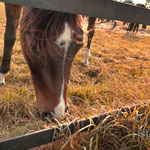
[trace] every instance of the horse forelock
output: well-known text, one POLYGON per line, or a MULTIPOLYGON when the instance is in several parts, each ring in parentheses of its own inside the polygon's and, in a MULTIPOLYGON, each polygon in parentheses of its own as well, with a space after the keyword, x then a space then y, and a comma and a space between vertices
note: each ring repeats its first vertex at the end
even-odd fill
POLYGON ((51 57, 53 54, 53 50, 55 50, 57 54, 61 55, 61 53, 57 50, 57 46, 55 42, 57 38, 61 35, 64 29, 65 23, 66 22, 69 24, 73 32, 75 37, 74 39, 77 43, 77 40, 75 39, 80 39, 80 36, 82 36, 78 34, 79 28, 82 29, 82 16, 80 15, 76 15, 65 13, 58 12, 40 9, 34 8, 25 8, 23 14, 21 26, 21 34, 25 34, 24 33, 29 36, 25 38, 31 38, 28 40, 32 42, 28 42, 26 43, 30 44, 28 50, 29 50, 28 54, 30 54, 33 49, 35 48, 37 52, 40 56, 46 56, 48 53, 51 57))

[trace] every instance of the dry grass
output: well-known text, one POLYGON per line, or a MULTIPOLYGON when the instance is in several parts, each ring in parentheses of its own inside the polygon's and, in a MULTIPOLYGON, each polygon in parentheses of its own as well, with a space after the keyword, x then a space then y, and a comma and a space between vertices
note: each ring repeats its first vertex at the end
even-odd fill
MULTIPOLYGON (((117 29, 110 33, 104 32, 104 30, 96 31, 92 44, 91 51, 91 64, 88 68, 82 65, 85 46, 80 50, 75 59, 73 64, 72 71, 68 93, 68 97, 71 108, 70 112, 64 122, 68 122, 78 117, 84 117, 90 114, 91 115, 101 112, 106 112, 109 110, 122 107, 128 105, 138 104, 150 100, 150 37, 147 35, 150 31, 148 28, 147 34, 143 34, 143 30, 135 36, 128 34, 121 29, 117 29)), ((50 125, 42 121, 37 115, 35 95, 29 71, 22 54, 20 44, 19 34, 18 32, 17 40, 14 48, 12 57, 11 70, 6 79, 6 85, 1 87, 0 88, 0 140, 42 129, 50 125)), ((0 19, 0 62, 2 58, 3 38, 5 26, 5 16, 1 14, 0 19)), ((98 127, 94 130, 98 133, 93 135, 94 132, 89 133, 91 137, 93 137, 93 143, 99 139, 103 133, 108 127, 98 127)), ((116 121, 118 126, 122 125, 121 128, 128 128, 128 124, 122 123, 116 121)), ((0 13, 4 15, 4 8, 2 2, 0 5, 0 13)), ((80 138, 83 139, 84 135, 79 135, 75 142, 79 144, 80 138)), ((106 132, 106 136, 114 134, 111 128, 110 133, 106 132)), ((59 146, 63 145, 63 141, 59 142, 59 146)), ((115 134, 116 140, 119 136, 115 134)), ((82 145, 86 145, 83 140, 82 145)))

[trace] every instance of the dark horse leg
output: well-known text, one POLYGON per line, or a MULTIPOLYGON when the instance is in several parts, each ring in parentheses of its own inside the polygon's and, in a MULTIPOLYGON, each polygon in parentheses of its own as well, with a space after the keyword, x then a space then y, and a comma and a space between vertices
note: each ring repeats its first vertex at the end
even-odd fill
POLYGON ((128 27, 127 31, 131 32, 133 29, 135 25, 134 23, 130 23, 128 27))
POLYGON ((144 29, 146 29, 147 25, 143 24, 142 27, 144 29))
POLYGON ((134 34, 135 30, 137 34, 139 28, 139 24, 135 24, 133 31, 134 34))
POLYGON ((0 85, 5 83, 5 78, 6 72, 7 74, 10 69, 10 65, 12 49, 14 45, 16 38, 16 32, 19 22, 19 20, 21 12, 21 8, 22 8, 21 6, 8 4, 5 3, 6 19, 7 19, 6 24, 6 26, 4 38, 4 49, 2 63, 0 69, 0 85))
POLYGON ((90 50, 91 42, 94 35, 95 29, 94 31, 95 27, 95 24, 96 18, 92 17, 89 17, 88 24, 88 30, 87 28, 88 32, 88 38, 87 47, 85 53, 83 62, 85 65, 89 65, 90 50))

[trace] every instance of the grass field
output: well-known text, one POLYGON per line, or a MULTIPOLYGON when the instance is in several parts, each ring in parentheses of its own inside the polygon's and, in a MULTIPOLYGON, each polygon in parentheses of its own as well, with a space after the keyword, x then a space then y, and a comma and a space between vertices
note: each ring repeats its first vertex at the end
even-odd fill
MULTIPOLYGON (((66 120, 60 122, 70 122, 76 118, 83 117, 109 111, 113 109, 131 105, 150 102, 150 33, 150 28, 145 31, 140 31, 137 35, 127 34, 121 26, 112 32, 106 32, 97 25, 98 30, 96 31, 91 48, 91 53, 90 66, 86 67, 82 65, 85 49, 85 45, 77 54, 73 64, 68 93, 68 97, 70 106, 70 110, 66 120)), ((50 125, 44 122, 38 117, 35 98, 35 94, 30 75, 29 70, 23 56, 21 49, 19 31, 18 33, 16 43, 13 50, 11 65, 11 70, 6 78, 6 85, 0 87, 0 140, 28 133, 49 127, 50 125)), ((5 19, 4 6, 0 2, 0 62, 2 58, 3 48, 3 39, 5 27, 5 19)), ((43 147, 36 149, 59 149, 64 143, 62 140, 61 142, 53 144, 43 147), (57 148, 56 145, 60 145, 57 148)), ((80 139, 84 139, 84 135, 80 135, 74 139, 75 143, 79 143, 80 139)), ((84 149, 82 146, 78 149, 84 149)), ((69 145, 67 149, 71 149, 69 145)), ((96 139, 97 136, 92 139, 96 139)))

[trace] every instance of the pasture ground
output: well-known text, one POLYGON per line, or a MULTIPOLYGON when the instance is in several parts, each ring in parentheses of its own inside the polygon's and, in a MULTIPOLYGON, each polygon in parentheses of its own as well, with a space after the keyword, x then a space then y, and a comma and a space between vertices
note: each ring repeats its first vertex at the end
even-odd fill
MULTIPOLYGON (((66 120, 60 122, 70 122, 76 118, 83 117, 109 111, 113 109, 131 105, 150 102, 150 27, 145 31, 141 30, 137 35, 127 34, 120 22, 113 32, 105 32, 104 28, 109 29, 110 23, 100 25, 97 22, 96 28, 98 29, 94 36, 91 48, 91 57, 90 61, 91 63, 89 67, 82 65, 86 44, 79 52, 76 57, 73 64, 72 69, 68 93, 68 98, 70 106, 70 110, 66 120)), ((6 85, 0 87, 0 140, 28 133, 50 127, 51 125, 45 123, 38 117, 37 112, 34 89, 31 80, 29 70, 23 57, 20 44, 20 37, 18 32, 16 43, 13 49, 11 65, 11 70, 7 76, 6 81, 6 85)), ((5 27, 5 16, 3 3, 0 3, 0 62, 2 58, 3 48, 3 39, 5 27)), ((43 147, 35 149, 59 149, 64 143, 63 141, 43 147)), ((84 134, 76 137, 72 143, 77 146, 79 141, 84 138, 84 134)), ((97 133, 93 140, 97 141, 97 133)), ((64 149, 70 149, 70 145, 69 147, 64 149)), ((83 149, 85 148, 77 147, 83 149)))

